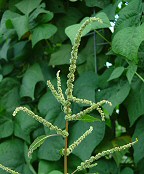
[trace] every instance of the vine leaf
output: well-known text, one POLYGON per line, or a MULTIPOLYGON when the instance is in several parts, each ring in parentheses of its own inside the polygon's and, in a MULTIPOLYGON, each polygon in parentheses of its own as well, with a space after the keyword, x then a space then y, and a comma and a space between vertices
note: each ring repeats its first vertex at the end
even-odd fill
POLYGON ((53 134, 51 135, 44 135, 37 137, 34 141, 30 146, 28 152, 28 157, 31 157, 32 154, 34 150, 35 150, 39 147, 44 143, 46 139, 54 136, 59 136, 57 134, 53 134))

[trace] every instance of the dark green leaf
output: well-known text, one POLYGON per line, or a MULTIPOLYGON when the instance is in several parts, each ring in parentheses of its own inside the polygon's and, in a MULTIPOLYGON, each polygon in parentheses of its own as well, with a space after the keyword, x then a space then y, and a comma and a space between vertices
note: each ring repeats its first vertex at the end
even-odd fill
POLYGON ((97 165, 98 164, 96 167, 90 168, 89 173, 94 173, 98 172, 100 174, 118 174, 118 169, 115 162, 113 160, 107 159, 101 159, 97 161, 97 165))
POLYGON ((57 51, 52 54, 51 53, 51 58, 49 64, 49 65, 53 65, 51 66, 56 65, 70 64, 71 45, 67 44, 63 44, 58 51, 57 51))
POLYGON ((20 138, 21 138, 27 142, 30 143, 30 133, 38 127, 38 125, 39 125, 37 121, 31 117, 26 114, 28 113, 23 112, 19 112, 15 118, 15 124, 14 135, 20 138))
POLYGON ((21 87, 20 91, 20 95, 21 97, 28 96, 32 98, 33 99, 34 99, 34 95, 35 85, 38 83, 36 82, 43 81, 44 81, 43 74, 42 74, 40 66, 37 64, 35 64, 29 68, 25 73, 23 78, 21 87))
POLYGON ((113 71, 108 80, 109 81, 113 80, 114 79, 119 78, 122 74, 124 70, 124 67, 116 67, 113 71))
POLYGON ((42 159, 52 161, 56 161, 60 159, 61 158, 60 151, 63 147, 64 149, 64 141, 62 137, 58 136, 59 137, 51 137, 51 138, 46 140, 39 149, 38 154, 39 159, 42 159))
POLYGON ((130 64, 128 67, 128 69, 126 75, 129 82, 131 85, 131 82, 135 73, 137 69, 137 65, 133 64, 130 64))
POLYGON ((126 167, 119 173, 122 174, 134 174, 133 170, 131 169, 132 168, 126 167))
POLYGON ((95 102, 95 90, 97 87, 97 83, 98 83, 96 74, 92 72, 85 72, 87 73, 83 73, 76 81, 74 87, 74 95, 78 98, 87 99, 92 101, 95 102))
POLYGON ((136 120, 142 115, 144 114, 144 91, 143 93, 144 89, 144 84, 143 82, 139 80, 135 80, 132 84, 132 87, 129 95, 127 99, 125 105, 126 103, 126 107, 128 111, 129 121, 130 119, 130 124, 133 125, 136 120))
POLYGON ((4 113, 0 113, 0 134, 0 138, 4 138, 9 136, 12 135, 13 131, 13 124, 12 119, 11 119, 8 117, 6 117, 6 114, 3 118, 1 115, 5 114, 4 113))
POLYGON ((85 131, 89 129, 90 126, 93 126, 94 129, 91 134, 86 137, 80 144, 78 147, 76 147, 72 153, 79 157, 81 160, 85 160, 89 158, 91 155, 95 147, 102 141, 104 134, 105 130, 105 126, 104 123, 97 121, 99 122, 90 123, 86 123, 79 121, 77 122, 76 122, 70 130, 70 134, 69 145, 70 145, 75 141, 81 136, 83 135, 85 131))
POLYGON ((87 6, 90 7, 96 7, 103 8, 109 4, 109 0, 102 0, 104 1, 98 0, 85 0, 87 6))
MULTIPOLYGON (((0 144, 0 163, 5 165, 6 166, 12 168, 10 169, 14 169, 16 168, 22 164, 24 163, 24 158, 23 151, 24 145, 23 147, 23 142, 17 139, 11 139, 13 140, 8 140, 0 144)), ((3 174, 2 171, 1 173, 3 174)))
POLYGON ((137 122, 135 130, 133 135, 133 139, 134 141, 137 137, 138 138, 138 142, 135 144, 133 148, 134 148, 134 160, 137 165, 139 161, 140 162, 141 159, 144 158, 144 145, 143 147, 144 139, 144 127, 143 125, 144 121, 144 117, 140 117, 142 118, 137 122))
POLYGON ((126 98, 128 96, 130 89, 129 83, 126 81, 120 81, 120 82, 110 87, 104 89, 97 92, 96 97, 97 97, 97 101, 102 101, 100 100, 106 99, 112 103, 112 106, 110 106, 107 104, 103 105, 103 108, 107 110, 106 111, 111 115, 112 114, 114 109, 115 109, 115 107, 122 103, 126 98))
POLYGON ((31 1, 27 0, 24 0, 16 4, 16 7, 24 14, 28 16, 30 12, 31 12, 36 8, 38 7, 42 0, 29 0, 31 1))
POLYGON ((34 47, 36 43, 44 39, 48 39, 56 33, 57 29, 54 25, 50 24, 43 24, 35 28, 32 34, 32 46, 34 47))
POLYGON ((34 141, 30 146, 29 149, 28 154, 29 158, 32 154, 34 150, 35 150, 42 145, 45 141, 47 139, 51 137, 58 136, 55 134, 51 135, 44 135, 37 137, 34 141))
MULTIPOLYGON (((57 126, 62 129, 66 128, 65 127, 65 123, 64 114, 61 107, 59 106, 61 105, 55 105, 55 107, 48 110, 47 114, 45 118, 47 120, 52 123, 52 124, 57 126)), ((51 132, 49 129, 49 128, 44 127, 46 134, 52 133, 51 132)))
POLYGON ((141 43, 144 39, 144 24, 141 25, 137 27, 128 27, 123 29, 116 33, 116 34, 113 39, 112 44, 112 49, 114 52, 123 56, 127 58, 126 59, 130 60, 136 63, 138 62, 138 50, 141 43))

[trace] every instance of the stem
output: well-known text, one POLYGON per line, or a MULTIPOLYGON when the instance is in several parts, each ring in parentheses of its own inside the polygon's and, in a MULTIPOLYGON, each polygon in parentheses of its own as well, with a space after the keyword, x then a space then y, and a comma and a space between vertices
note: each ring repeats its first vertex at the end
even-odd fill
MULTIPOLYGON (((65 140, 65 148, 64 161, 64 174, 67 174, 68 172, 68 160, 67 155, 68 141, 68 137, 66 137, 65 140)), ((66 121, 66 130, 68 133, 68 121, 66 121)))
POLYGON ((79 170, 77 169, 72 173, 70 174, 74 174, 79 170))
POLYGON ((143 80, 142 76, 140 76, 136 71, 135 73, 144 83, 144 78, 143 80))
POLYGON ((96 30, 94 30, 96 33, 108 43, 111 45, 111 42, 106 39, 102 34, 99 34, 101 33, 96 30))

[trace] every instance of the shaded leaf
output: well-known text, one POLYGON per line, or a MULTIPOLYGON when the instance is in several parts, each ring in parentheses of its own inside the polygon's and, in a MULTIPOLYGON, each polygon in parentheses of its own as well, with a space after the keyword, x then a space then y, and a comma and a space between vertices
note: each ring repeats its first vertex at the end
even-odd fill
POLYGON ((135 78, 135 80, 132 84, 130 93, 125 103, 126 107, 128 111, 129 121, 130 119, 130 125, 132 126, 137 119, 142 115, 144 114, 144 91, 143 93, 144 89, 144 83, 138 79, 136 80, 135 78))
POLYGON ((116 67, 113 71, 108 80, 109 81, 117 78, 121 76, 124 70, 124 67, 116 67))
POLYGON ((32 98, 33 99, 34 99, 34 95, 35 85, 38 83, 36 82, 43 81, 44 81, 43 75, 40 67, 38 64, 35 64, 33 65, 26 71, 22 80, 22 83, 20 91, 20 95, 21 97, 28 96, 32 98))
POLYGON ((54 136, 59 136, 56 134, 52 134, 54 135, 44 135, 37 137, 34 141, 30 146, 29 148, 28 155, 30 157, 32 155, 33 151, 37 149, 39 147, 44 143, 46 139, 54 136))
POLYGON ((138 139, 138 144, 137 142, 133 148, 134 148, 134 160, 137 165, 143 157, 144 159, 144 145, 143 147, 144 139, 144 125, 143 127, 144 123, 144 117, 141 117, 140 121, 139 119, 136 125, 136 127, 133 135, 133 139, 134 141, 137 137, 138 139))
POLYGON ((87 6, 90 7, 96 7, 103 8, 109 4, 110 3, 109 0, 102 0, 104 1, 98 0, 85 0, 87 6))
POLYGON ((134 174, 133 170, 131 169, 132 168, 126 167, 119 173, 122 174, 134 174))
POLYGON ((105 159, 101 159, 97 161, 97 165, 98 164, 96 167, 90 168, 89 173, 94 173, 98 172, 100 174, 118 174, 118 169, 115 162, 113 161, 115 160, 105 159))
POLYGON ((56 33, 57 29, 54 25, 50 24, 43 24, 35 28, 32 34, 32 46, 34 47, 36 43, 44 39, 48 39, 56 33))

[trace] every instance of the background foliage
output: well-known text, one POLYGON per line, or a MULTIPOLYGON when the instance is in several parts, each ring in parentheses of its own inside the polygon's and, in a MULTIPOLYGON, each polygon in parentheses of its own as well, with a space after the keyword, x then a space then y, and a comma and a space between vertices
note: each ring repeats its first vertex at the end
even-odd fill
MULTIPOLYGON (((74 91, 74 95, 80 98, 85 98, 97 102, 103 99, 107 99, 113 103, 113 107, 103 106, 107 119, 105 124, 98 120, 93 123, 74 122, 70 126, 70 138, 69 143, 73 142, 80 135, 92 124, 95 129, 94 134, 90 135, 78 148, 74 150, 69 160, 69 172, 73 171, 80 162, 86 159, 91 155, 106 149, 125 144, 138 137, 139 141, 134 147, 126 151, 114 154, 105 158, 98 160, 98 166, 90 169, 89 173, 99 172, 101 174, 142 174, 144 170, 144 110, 144 72, 144 43, 143 4, 142 0, 129 0, 125 1, 107 0, 47 0, 0 0, 0 14, 1 18, 0 29, 0 163, 10 167, 24 174, 59 174, 63 169, 63 160, 58 151, 64 146, 64 140, 60 137, 54 137, 45 141, 45 142, 34 154, 32 159, 28 159, 27 154, 28 148, 35 138, 44 134, 50 134, 50 131, 24 113, 19 113, 16 118, 12 119, 12 113, 16 107, 21 105, 26 106, 36 113, 42 116, 54 124, 59 126, 63 129, 65 126, 62 109, 46 86, 46 81, 50 80, 54 83, 56 82, 55 75, 57 70, 61 70, 63 85, 64 90, 68 70, 71 48, 77 30, 78 30, 80 23, 90 16, 98 16, 105 22, 100 25, 95 23, 87 27, 84 32, 79 52, 79 58, 77 64, 77 71, 74 91), (109 29, 110 25, 109 21, 115 22, 114 33, 109 29)), ((83 109, 85 105, 78 106, 73 104, 73 111, 77 112, 83 109)), ((90 114, 99 119, 97 111, 90 114)), ((0 174, 5 174, 5 172, 0 170, 0 174)))

